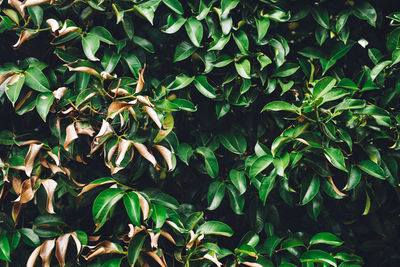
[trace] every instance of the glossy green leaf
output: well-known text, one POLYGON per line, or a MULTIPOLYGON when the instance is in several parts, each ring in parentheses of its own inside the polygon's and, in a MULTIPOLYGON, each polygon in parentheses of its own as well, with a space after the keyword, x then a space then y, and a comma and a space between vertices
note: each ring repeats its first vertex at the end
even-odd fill
POLYGON ((4 261, 11 262, 10 253, 10 245, 7 236, 3 235, 1 236, 0 237, 0 259, 4 261))
POLYGON ((324 28, 327 29, 329 29, 329 15, 327 10, 323 7, 319 6, 320 7, 313 8, 311 11, 311 13, 316 22, 324 28))
POLYGON ((378 165, 374 162, 370 160, 366 160, 359 162, 357 165, 361 170, 370 175, 379 179, 386 179, 386 175, 383 169, 378 165))
POLYGON ((190 77, 182 73, 176 76, 174 81, 166 87, 167 89, 171 91, 174 90, 179 90, 184 88, 191 84, 194 79, 194 77, 190 77))
POLYGON ((357 4, 353 10, 353 14, 360 19, 365 20, 372 26, 374 27, 376 26, 377 14, 375 9, 372 5, 367 2, 361 2, 357 4))
POLYGON ((250 168, 249 173, 250 178, 252 178, 256 176, 268 167, 273 161, 273 160, 272 156, 268 155, 266 155, 261 157, 260 157, 252 164, 250 168))
POLYGON ((184 12, 183 8, 181 4, 178 0, 162 0, 165 5, 167 6, 176 13, 177 13, 182 15, 184 12))
POLYGON ((230 226, 224 223, 216 221, 207 221, 207 222, 201 225, 196 231, 197 234, 212 235, 219 235, 229 237, 233 235, 233 231, 230 226))
POLYGON ((230 11, 236 7, 239 3, 241 1, 237 0, 221 0, 221 12, 222 10, 221 16, 224 17, 228 15, 230 11))
POLYGON ((216 178, 218 175, 219 169, 218 162, 212 150, 207 147, 198 147, 196 150, 196 152, 200 154, 204 157, 206 170, 210 177, 212 178, 216 178))
POLYGON ((124 196, 123 191, 117 188, 110 188, 101 192, 96 198, 93 204, 92 212, 93 216, 93 219, 96 225, 96 231, 102 227, 106 221, 108 215, 110 211, 120 199, 124 196))
POLYGON ((176 62, 181 61, 191 56, 197 49, 198 48, 194 46, 190 43, 185 41, 177 45, 174 55, 174 59, 173 62, 176 62))
POLYGON ((210 210, 214 210, 219 207, 225 195, 225 188, 226 188, 225 184, 222 183, 218 181, 214 181, 216 182, 211 183, 209 187, 207 195, 208 205, 209 206, 208 209, 210 210))
POLYGON ((21 91, 23 85, 25 81, 25 75, 21 74, 18 75, 18 80, 12 84, 6 86, 5 92, 11 103, 14 105, 16 101, 17 101, 21 91))
POLYGON ((128 263, 133 266, 134 266, 137 261, 139 257, 140 252, 144 244, 145 238, 146 240, 146 236, 142 231, 134 236, 130 241, 128 248, 127 255, 128 263))
POLYGON ((233 38, 238 48, 243 55, 249 54, 248 53, 249 45, 249 41, 247 36, 245 32, 241 30, 234 34, 233 33, 233 38))
POLYGON ((345 165, 345 162, 343 154, 340 150, 341 149, 333 148, 326 148, 325 151, 325 155, 329 162, 335 167, 343 171, 348 172, 348 171, 345 165))
POLYGON ((82 44, 83 50, 87 58, 92 61, 99 61, 99 60, 95 55, 100 46, 100 42, 99 38, 95 35, 90 35, 90 34, 83 37, 82 38, 82 44))
POLYGON ((308 179, 309 183, 305 183, 303 184, 304 188, 302 188, 303 196, 301 200, 301 205, 305 205, 314 199, 314 197, 318 194, 320 186, 320 179, 318 176, 314 175, 311 179, 308 179))
POLYGON ((21 234, 21 237, 25 244, 30 245, 28 246, 36 247, 40 245, 40 240, 38 235, 30 228, 22 228, 18 230, 21 234))
POLYGON ((194 80, 194 84, 200 93, 209 98, 216 98, 216 95, 215 88, 210 85, 207 80, 207 77, 204 75, 198 75, 194 80))
POLYGON ((313 89, 313 98, 316 100, 321 97, 322 97, 327 93, 335 86, 336 82, 336 81, 334 78, 330 77, 325 77, 317 82, 317 83, 313 89))
POLYGON ((123 197, 123 201, 128 215, 132 223, 136 226, 140 227, 141 223, 140 222, 140 202, 137 193, 133 192, 127 192, 123 197))
POLYGON ((272 111, 288 111, 296 113, 298 113, 298 108, 292 104, 282 101, 274 101, 265 105, 262 110, 263 111, 271 110, 272 111))
POLYGON ((311 247, 311 245, 320 244, 326 244, 335 246, 339 246, 343 244, 343 241, 335 235, 331 233, 327 232, 320 232, 312 237, 309 243, 311 247))
POLYGON ((239 192, 240 196, 241 195, 246 192, 247 185, 246 184, 246 179, 245 175, 243 171, 238 171, 234 169, 231 169, 229 173, 229 177, 232 183, 239 192))
POLYGON ((283 251, 283 249, 288 249, 301 246, 305 246, 303 242, 300 239, 296 238, 288 238, 283 241, 282 242, 280 247, 283 251))
POLYGON ((331 265, 336 267, 337 265, 336 261, 331 255, 324 251, 320 250, 309 250, 305 252, 304 252, 300 258, 300 261, 305 263, 308 262, 319 262, 331 265))
POLYGON ((185 25, 186 31, 188 36, 191 41, 196 47, 200 47, 203 36, 203 27, 200 21, 193 17, 191 17, 186 21, 185 25))
POLYGON ((166 208, 162 205, 153 205, 153 212, 151 216, 153 220, 156 224, 155 223, 155 228, 161 228, 163 225, 167 217, 166 210, 166 208))
POLYGON ((36 26, 40 26, 43 20, 43 8, 39 6, 30 6, 32 7, 28 7, 27 9, 33 22, 34 22, 36 26))
POLYGON ((232 210, 235 214, 242 215, 245 202, 245 199, 243 195, 241 196, 234 186, 230 185, 227 185, 228 192, 230 203, 232 210))
POLYGON ((222 145, 227 149, 233 153, 238 154, 242 154, 246 151, 247 145, 246 139, 239 133, 233 134, 235 133, 230 132, 229 133, 221 135, 220 136, 220 140, 222 145))
POLYGON ((270 25, 270 20, 267 18, 263 17, 259 19, 257 19, 255 20, 257 29, 257 41, 260 42, 265 36, 267 32, 270 25))
POLYGON ((49 92, 50 90, 50 85, 48 80, 41 70, 35 67, 31 67, 26 70, 25 71, 25 84, 31 88, 36 91, 43 92, 49 92))
POLYGON ((242 77, 246 79, 250 79, 252 77, 250 76, 251 68, 250 61, 246 59, 243 60, 239 62, 235 62, 235 67, 238 74, 242 77))
POLYGON ((94 26, 89 32, 90 35, 95 35, 99 40, 108 44, 113 45, 114 43, 114 39, 111 34, 106 28, 99 26, 94 26))
POLYGON ((53 93, 47 92, 49 93, 42 93, 37 96, 36 104, 36 108, 38 113, 43 120, 44 121, 46 122, 46 118, 49 112, 50 108, 53 103, 55 98, 54 99, 53 93))
POLYGON ((259 193, 260 200, 261 200, 264 205, 265 205, 267 198, 274 186, 276 175, 269 175, 271 176, 264 177, 260 186, 259 193))
POLYGON ((144 49, 145 50, 150 53, 155 53, 155 51, 152 43, 146 39, 138 36, 134 36, 133 38, 133 42, 144 49))

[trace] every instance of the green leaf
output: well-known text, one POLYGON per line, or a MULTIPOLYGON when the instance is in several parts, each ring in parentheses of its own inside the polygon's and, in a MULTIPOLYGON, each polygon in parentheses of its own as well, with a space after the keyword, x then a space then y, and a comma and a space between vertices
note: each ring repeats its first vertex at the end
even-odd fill
POLYGON ((53 93, 49 92, 48 93, 46 92, 47 93, 42 93, 37 96, 36 104, 36 108, 38 113, 43 120, 44 121, 46 122, 46 118, 50 109, 50 108, 53 103, 55 98, 54 99, 53 93))
POLYGON ((153 25, 154 14, 161 0, 150 0, 145 2, 144 2, 136 6, 134 6, 135 10, 145 18, 153 25))
POLYGON ((242 215, 245 202, 245 200, 244 196, 239 195, 238 191, 235 188, 235 187, 231 185, 227 185, 228 193, 230 201, 231 209, 232 207, 233 212, 239 215, 242 215))
POLYGON ((141 47, 145 50, 150 53, 155 53, 155 51, 152 43, 147 40, 143 38, 138 36, 134 36, 133 38, 133 42, 137 45, 141 47))
POLYGON ((195 47, 190 43, 185 41, 177 45, 174 55, 174 59, 173 62, 176 62, 181 61, 187 58, 193 54, 197 49, 197 47, 195 47))
POLYGON ((189 165, 189 160, 190 158, 193 154, 193 150, 191 146, 189 144, 185 143, 181 143, 178 148, 177 153, 178 157, 187 165, 189 165))
POLYGON ((272 63, 272 60, 267 56, 263 54, 259 54, 261 55, 257 56, 257 59, 260 64, 260 70, 262 70, 268 65, 272 63))
POLYGON ((19 229, 19 231, 21 234, 22 240, 28 245, 34 247, 36 247, 40 245, 40 240, 38 235, 30 228, 23 228, 19 229))
POLYGON ((222 183, 218 181, 214 181, 216 182, 211 183, 208 190, 207 196, 208 206, 210 206, 206 209, 210 210, 214 210, 219 207, 225 195, 225 184, 222 183))
POLYGON ((36 67, 29 67, 25 72, 25 84, 31 88, 36 91, 43 92, 49 92, 50 90, 50 86, 49 82, 46 77, 41 70, 36 67))
POLYGON ((259 189, 259 195, 261 202, 262 200, 263 205, 265 205, 267 198, 274 186, 276 175, 269 175, 271 176, 264 177, 262 181, 261 185, 259 189))
POLYGON ((233 235, 233 230, 226 224, 221 222, 215 221, 208 221, 200 226, 196 231, 197 234, 212 235, 218 235, 230 237, 233 235))
POLYGON ((343 244, 344 242, 339 238, 335 235, 331 233, 327 232, 320 232, 312 237, 309 244, 311 247, 311 245, 320 244, 326 244, 335 246, 339 246, 343 244))
POLYGON ((216 95, 215 88, 210 85, 207 80, 207 77, 204 75, 200 75, 195 78, 194 83, 195 87, 199 90, 200 93, 209 98, 216 98, 216 95))
POLYGON ((183 26, 187 20, 184 18, 180 16, 176 16, 173 14, 172 14, 168 16, 167 23, 164 30, 162 31, 168 34, 172 34, 177 32, 183 26))
POLYGON ((62 217, 51 214, 42 214, 44 215, 39 215, 39 216, 35 218, 34 223, 35 226, 42 226, 46 227, 51 226, 58 227, 62 226, 66 226, 66 224, 63 219, 62 217))
POLYGON ((292 63, 286 63, 280 67, 273 73, 271 77, 287 77, 294 74, 294 73, 301 67, 296 64, 292 63))
POLYGON ((303 196, 301 200, 301 205, 305 205, 314 199, 314 197, 318 194, 320 186, 320 180, 318 176, 314 175, 311 179, 308 179, 309 183, 303 183, 302 186, 302 190, 303 196))
POLYGON ((167 6, 176 13, 182 15, 184 12, 183 8, 181 4, 178 0, 162 0, 165 5, 167 6))
POLYGON ((227 149, 233 153, 241 155, 242 154, 246 152, 247 144, 246 139, 239 133, 233 134, 235 133, 230 132, 229 133, 222 135, 220 135, 220 140, 222 145, 227 149))
POLYGON ((195 18, 194 17, 190 17, 185 24, 186 31, 190 40, 196 47, 200 47, 203 36, 203 28, 202 23, 195 18))
POLYGON ((329 162, 335 167, 343 171, 348 172, 348 171, 345 166, 345 163, 343 153, 339 150, 341 149, 333 148, 329 148, 325 149, 325 155, 329 162))
POLYGON ((100 46, 100 42, 98 37, 95 35, 91 35, 89 34, 84 37, 82 37, 82 44, 83 50, 87 58, 92 61, 99 61, 99 60, 95 55, 100 46))
POLYGON ((248 53, 249 45, 249 41, 247 36, 245 32, 241 30, 234 34, 233 33, 233 38, 237 46, 243 55, 247 55, 248 53))
POLYGON ((194 77, 190 77, 182 73, 175 77, 175 80, 165 87, 170 91, 182 89, 186 87, 190 84, 191 84, 194 79, 194 77))
POLYGON ((338 33, 342 30, 346 23, 350 14, 351 13, 346 11, 344 12, 339 13, 338 18, 337 17, 335 28, 337 33, 338 33))
POLYGON ((4 130, 0 132, 0 144, 3 145, 10 145, 14 144, 14 137, 12 132, 10 131, 4 130))
POLYGON ((167 217, 166 208, 162 205, 153 205, 153 212, 151 216, 153 220, 156 224, 155 223, 155 228, 161 228, 163 225, 167 217))
POLYGON ((153 141, 154 143, 158 143, 162 141, 172 130, 174 126, 174 121, 173 117, 171 113, 167 113, 164 119, 163 126, 164 129, 160 129, 157 135, 154 139, 153 141))
POLYGON ((250 73, 251 71, 250 61, 246 59, 243 60, 239 62, 235 62, 235 67, 238 74, 242 77, 246 79, 251 79, 250 73))
POLYGON ((263 107, 262 112, 267 110, 276 111, 288 111, 292 112, 297 113, 299 112, 298 108, 292 104, 282 101, 274 101, 267 104, 263 107))
POLYGON ((260 17, 262 18, 258 19, 255 20, 257 29, 257 42, 260 42, 265 36, 267 32, 270 25, 270 21, 269 19, 265 17, 260 17))
POLYGON ((40 26, 43 20, 43 8, 39 6, 32 6, 27 8, 29 14, 32 20, 36 26, 40 26))
POLYGON ((351 190, 356 187, 359 183, 361 179, 361 173, 360 169, 353 165, 352 166, 349 175, 347 183, 345 187, 344 186, 344 190, 348 191, 351 190))
POLYGON ((336 267, 337 265, 336 261, 331 255, 324 251, 320 250, 309 250, 305 252, 304 252, 300 258, 300 261, 305 263, 310 262, 319 262, 328 264, 336 267))
POLYGON ((127 64, 129 68, 129 69, 136 79, 138 79, 139 75, 139 71, 141 68, 141 64, 139 60, 134 54, 130 53, 127 53, 122 55, 127 64))
POLYGON ((222 17, 226 17, 232 9, 233 9, 238 5, 240 1, 238 0, 221 0, 221 15, 222 17))
POLYGON ((218 176, 219 169, 218 162, 212 150, 207 147, 198 147, 196 150, 196 152, 203 156, 205 160, 205 164, 206 170, 210 177, 215 178, 218 176))
POLYGON ((299 239, 297 238, 289 238, 287 239, 286 239, 282 242, 280 248, 282 249, 280 250, 287 249, 288 249, 301 246, 305 247, 304 243, 299 239))
MULTIPOLYGON (((222 50, 229 41, 231 36, 231 34, 227 35, 228 36, 223 35, 218 37, 219 36, 214 36, 214 41, 210 43, 210 45, 207 51, 220 50, 222 50)), ((233 61, 231 59, 231 61, 229 63, 233 61)))
POLYGON ((94 202, 92 210, 93 218, 94 221, 96 225, 96 229, 95 232, 102 227, 107 220, 107 217, 110 211, 117 202, 124 196, 123 191, 117 188, 110 188, 101 192, 96 198, 94 202))
POLYGON ((141 226, 140 219, 140 202, 137 193, 133 192, 127 192, 123 197, 123 201, 128 215, 133 225, 140 227, 141 226))
POLYGON ((134 266, 137 261, 141 250, 143 246, 144 242, 146 238, 146 234, 143 232, 145 231, 141 231, 132 238, 129 244, 127 254, 128 263, 132 266, 134 266))
POLYGON ((257 257, 257 252, 254 247, 251 246, 246 244, 244 244, 237 248, 233 251, 237 254, 240 253, 242 253, 252 257, 257 257))
POLYGON ((268 237, 263 245, 264 248, 269 256, 270 257, 271 257, 275 250, 275 249, 278 245, 282 239, 276 236, 272 236, 268 237))
POLYGON ((378 165, 374 162, 370 160, 365 160, 357 164, 357 165, 361 170, 374 177, 381 179, 386 179, 386 175, 383 169, 378 165))
POLYGON ((347 44, 343 44, 342 42, 338 42, 333 48, 331 52, 330 58, 329 60, 330 62, 334 62, 338 60, 348 53, 355 43, 356 42, 350 42, 347 44))
POLYGON ((93 35, 97 37, 99 40, 108 44, 113 45, 114 43, 114 39, 111 34, 106 28, 99 26, 95 26, 89 31, 89 35, 93 35))
POLYGON ((367 2, 363 1, 359 3, 358 2, 356 6, 352 11, 355 16, 360 19, 365 20, 366 20, 371 26, 376 27, 377 14, 376 11, 372 5, 367 2))
POLYGON ((251 166, 249 172, 249 176, 250 178, 254 178, 256 176, 268 167, 273 161, 273 160, 272 156, 268 155, 264 155, 266 156, 259 157, 251 166))
POLYGON ((379 74, 380 73, 388 66, 393 62, 391 60, 387 60, 379 63, 372 69, 370 74, 372 81, 375 80, 375 79, 379 74))
POLYGON ((25 75, 21 74, 18 75, 18 80, 12 84, 6 86, 5 92, 11 103, 14 105, 16 101, 17 101, 21 91, 23 85, 25 81, 25 75))
POLYGON ((330 77, 325 77, 318 81, 316 85, 314 86, 313 91, 313 98, 316 100, 323 96, 327 93, 335 86, 336 82, 336 81, 334 78, 330 77))
POLYGON ((1 236, 0 237, 0 259, 9 262, 11 262, 10 253, 10 245, 7 236, 3 235, 1 236))
POLYGON ((197 108, 193 103, 188 100, 184 99, 174 98, 171 102, 179 107, 179 109, 190 112, 194 112, 198 109, 197 108))
POLYGON ((246 179, 245 175, 243 171, 238 171, 234 169, 232 169, 229 173, 229 177, 232 183, 236 188, 239 192, 240 196, 241 195, 246 192, 246 187, 247 187, 246 183, 246 179))
POLYGON ((325 8, 321 6, 317 6, 317 7, 311 9, 311 13, 316 22, 324 28, 327 29, 329 29, 329 16, 328 12, 325 8))

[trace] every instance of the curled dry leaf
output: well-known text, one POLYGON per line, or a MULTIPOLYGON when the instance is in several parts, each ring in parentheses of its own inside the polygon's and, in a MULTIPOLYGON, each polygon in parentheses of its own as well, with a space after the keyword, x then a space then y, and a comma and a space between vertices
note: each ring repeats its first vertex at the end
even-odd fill
POLYGON ((143 74, 145 70, 146 66, 146 64, 145 64, 143 69, 140 69, 139 72, 139 79, 136 87, 135 94, 136 94, 142 91, 144 85, 144 81, 143 74))
POLYGON ((29 178, 30 179, 26 179, 22 184, 19 197, 14 201, 22 204, 26 203, 30 201, 34 198, 35 191, 33 189, 35 184, 33 179, 29 178))
POLYGON ((165 160, 167 164, 169 172, 171 169, 172 171, 173 166, 172 161, 172 154, 170 150, 163 146, 159 145, 153 145, 154 148, 157 149, 165 160))
POLYGON ((213 255, 212 255, 208 253, 204 255, 203 258, 206 259, 207 259, 211 261, 219 267, 223 266, 222 265, 222 264, 217 258, 214 252, 213 255))
POLYGON ((90 155, 92 154, 100 147, 101 143, 100 144, 101 139, 104 139, 104 137, 113 133, 113 130, 110 124, 105 120, 103 120, 102 125, 99 132, 95 137, 91 145, 91 150, 89 154, 90 155))
POLYGON ((168 240, 175 245, 176 245, 176 243, 172 236, 167 232, 163 231, 161 231, 161 235, 167 239, 168 240))
POLYGON ((126 102, 115 102, 111 103, 108 109, 107 116, 112 119, 119 114, 124 111, 128 109, 134 105, 126 102))
POLYGON ((25 8, 23 7, 23 3, 18 0, 8 0, 8 4, 15 8, 20 14, 23 17, 25 17, 25 8))
POLYGON ((64 148, 65 150, 69 150, 70 145, 74 140, 78 138, 77 131, 76 133, 75 126, 75 122, 72 123, 66 127, 66 138, 64 144, 64 148))
POLYGON ((58 35, 59 24, 55 19, 49 18, 51 19, 47 19, 46 22, 51 28, 52 33, 55 33, 53 34, 58 35))
POLYGON ((136 193, 139 199, 140 207, 142 211, 143 215, 143 219, 146 220, 148 217, 150 208, 148 203, 146 199, 139 193, 136 193))
POLYGON ((264 267, 260 264, 255 262, 241 262, 241 264, 252 267, 264 267))
POLYGON ((51 163, 48 163, 49 167, 53 174, 60 173, 66 174, 66 173, 63 169, 58 166, 51 163))
POLYGON ((156 252, 150 251, 146 251, 145 253, 154 259, 159 265, 163 267, 167 267, 167 266, 164 255, 161 249, 158 251, 160 251, 162 256, 160 258, 156 252))
POLYGON ((117 78, 117 75, 116 74, 112 75, 110 73, 103 71, 100 73, 100 76, 104 79, 110 79, 117 78))
POLYGON ((63 97, 61 96, 64 96, 68 89, 67 87, 61 87, 57 89, 58 90, 53 91, 53 96, 58 100, 59 100, 63 97))
POLYGON ((51 1, 49 0, 25 0, 23 3, 23 7, 26 8, 24 7, 29 7, 38 5, 43 4, 51 1))
POLYGON ((67 67, 69 71, 80 72, 84 72, 95 76, 100 77, 100 75, 95 69, 88 67, 84 66, 72 67, 68 64, 66 64, 67 67))
POLYGON ((132 94, 130 93, 126 90, 122 88, 115 88, 110 91, 116 95, 123 96, 132 94))
POLYGON ((14 75, 15 73, 14 71, 10 71, 10 72, 3 74, 0 75, 0 85, 4 82, 10 77, 14 75))
MULTIPOLYGON (((335 184, 332 177, 330 175, 328 178, 329 182, 332 186, 332 187, 336 193, 337 194, 343 197, 347 195, 345 194, 338 189, 335 184)), ((330 170, 329 165, 327 160, 325 160, 325 166, 327 171, 330 172, 330 170)))
POLYGON ((19 48, 22 44, 23 43, 35 34, 35 31, 31 30, 23 30, 20 35, 20 36, 18 40, 13 46, 15 48, 19 48))
MULTIPOLYGON (((83 258, 88 261, 92 260, 95 257, 102 254, 121 253, 121 252, 116 244, 109 241, 102 241, 93 248, 85 255, 83 255, 83 258)), ((88 247, 90 246, 85 246, 88 247)))
POLYGON ((11 180, 12 187, 16 194, 19 195, 20 195, 21 192, 22 182, 21 178, 17 177, 13 177, 11 180))
POLYGON ((59 156, 55 154, 50 151, 47 151, 47 154, 53 159, 57 166, 61 165, 60 164, 59 156))
POLYGON ((57 186, 57 182, 51 179, 47 179, 41 183, 43 186, 47 194, 47 198, 46 207, 47 212, 51 214, 55 214, 53 204, 53 200, 54 192, 57 186))
POLYGON ((148 106, 146 106, 144 107, 146 112, 155 123, 156 123, 157 127, 161 129, 162 127, 162 125, 159 119, 157 114, 154 109, 148 106))
POLYGON ((151 103, 148 96, 146 96, 138 95, 137 98, 138 101, 153 108, 155 107, 154 104, 151 103))
POLYGON ((89 184, 83 187, 81 191, 78 195, 79 196, 88 191, 96 187, 107 184, 115 183, 115 181, 113 180, 108 180, 106 181, 105 181, 101 183, 93 184, 89 184))
POLYGON ((22 204, 18 202, 17 203, 13 203, 12 210, 12 217, 16 225, 18 222, 18 220, 20 212, 22 208, 23 204, 22 204))
POLYGON ((133 144, 140 154, 150 162, 151 162, 153 166, 156 166, 157 162, 155 158, 150 152, 145 145, 141 144, 142 143, 133 142, 133 144))
POLYGON ((154 232, 149 232, 149 234, 151 242, 151 248, 153 249, 157 249, 158 247, 158 240, 160 236, 161 233, 160 232, 156 234, 152 233, 154 232))
POLYGON ((71 233, 64 234, 58 237, 56 241, 56 249, 55 254, 58 261, 61 267, 65 267, 65 257, 67 250, 68 246, 69 238, 72 237, 75 243, 77 251, 78 256, 81 250, 81 244, 75 232, 73 232, 71 233))
POLYGON ((55 239, 51 240, 47 240, 41 245, 40 254, 39 254, 42 260, 42 266, 45 267, 50 267, 50 259, 51 253, 55 245, 55 239))
POLYGON ((132 142, 125 139, 121 139, 119 142, 118 149, 118 154, 115 164, 116 162, 116 166, 120 166, 132 142))
POLYGON ((69 26, 67 25, 67 21, 65 21, 62 28, 58 31, 58 37, 60 37, 66 34, 79 30, 79 27, 73 26, 69 26))
POLYGON ((41 143, 39 144, 35 143, 31 143, 28 152, 25 158, 24 165, 25 163, 25 172, 28 177, 30 177, 33 169, 35 159, 38 153, 42 147, 44 145, 41 143))
POLYGON ((15 107, 15 111, 18 111, 30 97, 32 95, 33 91, 31 90, 32 91, 28 91, 26 94, 21 100, 15 107))
POLYGON ((40 246, 36 248, 35 247, 34 251, 33 251, 28 259, 26 266, 27 267, 34 267, 35 265, 36 260, 39 255, 40 251, 42 246, 40 246))

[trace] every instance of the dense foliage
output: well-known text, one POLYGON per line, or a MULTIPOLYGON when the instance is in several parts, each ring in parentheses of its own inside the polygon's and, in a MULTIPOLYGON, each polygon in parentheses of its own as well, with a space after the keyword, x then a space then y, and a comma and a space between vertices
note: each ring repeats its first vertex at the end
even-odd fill
POLYGON ((7 266, 210 266, 360 266, 400 266, 398 226, 400 222, 398 163, 400 156, 400 97, 400 18, 395 1, 221 0, 80 0, 9 0, 0 2, 0 99, 1 103, 0 156, 1 179, 0 258, 7 266))

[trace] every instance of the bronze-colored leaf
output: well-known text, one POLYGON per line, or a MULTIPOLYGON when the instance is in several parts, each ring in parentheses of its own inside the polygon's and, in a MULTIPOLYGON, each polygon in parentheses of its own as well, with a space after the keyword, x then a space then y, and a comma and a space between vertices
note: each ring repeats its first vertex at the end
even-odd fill
POLYGON ((115 89, 111 89, 111 91, 113 94, 121 96, 129 95, 132 93, 129 93, 126 89, 120 88, 113 88, 115 89))
POLYGON ((203 258, 206 259, 207 259, 211 261, 219 267, 223 266, 222 264, 217 258, 214 252, 213 255, 212 255, 208 253, 204 255, 203 258))
POLYGON ((38 153, 42 147, 44 145, 41 143, 39 144, 35 143, 31 143, 28 152, 25 158, 24 165, 25 163, 25 172, 28 177, 30 177, 33 169, 35 159, 38 153))
POLYGON ((100 144, 101 139, 105 142, 104 137, 113 133, 113 130, 110 124, 105 120, 103 120, 101 128, 99 132, 95 137, 91 145, 91 150, 89 154, 90 155, 92 154, 100 147, 101 143, 100 144))
POLYGON ((142 143, 133 142, 133 144, 140 154, 150 162, 151 162, 153 166, 156 166, 157 162, 155 158, 150 152, 145 145, 141 144, 142 143))
POLYGON ((55 154, 50 151, 47 151, 47 154, 53 159, 57 166, 61 165, 60 164, 59 156, 55 154))
POLYGON ((150 208, 148 203, 146 199, 139 193, 136 193, 139 199, 140 207, 142 211, 143 215, 143 219, 146 220, 148 217, 150 208))
POLYGON ((146 106, 144 107, 146 112, 155 123, 156 123, 157 127, 161 129, 162 127, 162 125, 159 119, 157 114, 154 109, 148 106, 146 106))
POLYGON ((171 169, 172 171, 173 166, 172 161, 172 154, 170 150, 163 146, 159 145, 153 145, 154 148, 157 149, 165 160, 167 164, 169 172, 171 169))
POLYGON ((31 90, 27 92, 25 96, 21 99, 15 107, 15 111, 17 111, 23 106, 26 101, 27 100, 29 99, 33 92, 32 90, 31 90))
POLYGON ((35 31, 31 30, 23 30, 20 35, 18 40, 13 46, 14 48, 18 48, 27 40, 32 37, 35 33, 35 31))
POLYGON ((120 165, 126 154, 132 142, 125 139, 120 139, 118 147, 118 154, 116 160, 116 166, 120 166, 120 165))
POLYGON ((16 73, 13 71, 11 71, 0 75, 0 85, 4 82, 10 77, 14 75, 16 73))
POLYGON ((175 245, 176 245, 176 243, 174 239, 168 232, 162 231, 161 230, 161 235, 167 239, 168 240, 175 245))
POLYGON ((66 174, 66 172, 60 167, 54 164, 50 163, 48 163, 49 167, 53 174, 60 173, 66 174))
POLYGON ((77 134, 82 134, 86 135, 93 136, 95 132, 91 125, 90 124, 86 124, 78 121, 79 122, 76 122, 75 126, 77 134))
POLYGON ((45 267, 50 267, 50 257, 53 249, 55 245, 55 239, 51 240, 48 240, 44 241, 42 245, 41 244, 40 254, 39 254, 42 260, 42 266, 45 267))
POLYGON ((252 267, 264 267, 260 264, 255 262, 243 262, 239 263, 241 264, 252 267))
MULTIPOLYGON (((118 253, 123 253, 123 252, 119 250, 118 246, 116 244, 109 241, 103 241, 98 244, 85 255, 83 255, 83 258, 88 261, 92 260, 95 257, 99 255, 105 254, 118 253)), ((88 247, 90 246, 85 246, 88 247)))
POLYGON ((157 249, 158 247, 158 240, 160 236, 161 233, 160 232, 156 234, 152 233, 154 232, 149 232, 149 234, 151 242, 151 248, 153 249, 157 249))
POLYGON ((79 196, 88 191, 96 187, 107 184, 114 183, 116 182, 113 180, 108 180, 106 181, 105 181, 101 183, 93 184, 89 184, 83 187, 81 191, 78 195, 79 196))
POLYGON ((35 191, 33 189, 34 186, 33 179, 28 178, 30 179, 26 179, 22 184, 21 188, 21 192, 19 196, 14 202, 18 202, 22 204, 26 203, 32 200, 34 196, 35 191))
POLYGON ((116 73, 115 75, 111 75, 110 73, 103 71, 100 73, 100 76, 104 79, 110 79, 117 78, 117 77, 116 73))
POLYGON ((59 31, 58 33, 58 37, 60 37, 69 33, 74 32, 80 29, 78 28, 80 27, 72 26, 67 26, 67 25, 66 21, 63 26, 59 31))
POLYGON ((57 89, 58 90, 53 91, 53 96, 58 100, 60 100, 65 94, 68 90, 68 88, 66 87, 61 87, 57 89))
POLYGON ((51 28, 52 33, 54 33, 56 35, 60 34, 58 33, 58 29, 60 28, 59 24, 55 19, 49 18, 51 19, 47 19, 46 22, 51 28))
POLYGON ((126 102, 114 102, 112 103, 111 103, 108 109, 108 111, 107 116, 112 119, 119 114, 124 111, 128 109, 134 105, 126 102))
POLYGON ((138 101, 153 108, 155 107, 154 104, 150 103, 152 102, 150 101, 148 96, 146 96, 138 95, 137 98, 138 101))
MULTIPOLYGON (((72 67, 68 64, 66 64, 67 67, 69 71, 78 72, 84 72, 95 76, 100 77, 100 75, 95 69, 88 67, 84 66, 72 67)), ((60 31, 60 35, 61 37, 61 33, 60 31)))
POLYGON ((34 251, 33 251, 28 259, 26 266, 27 267, 34 267, 35 265, 36 260, 39 255, 40 251, 42 247, 42 245, 34 249, 34 251))
POLYGON ((23 6, 23 3, 18 0, 8 0, 8 4, 15 8, 20 14, 23 17, 25 17, 25 10, 23 6))
POLYGON ((70 232, 72 239, 73 237, 73 241, 74 240, 77 251, 77 255, 79 255, 80 254, 82 249, 82 245, 77 236, 76 232, 72 232, 71 234, 70 232))
POLYGON ((47 198, 46 207, 47 212, 51 214, 55 214, 53 204, 53 200, 54 192, 57 186, 57 182, 51 179, 47 179, 43 181, 42 181, 41 185, 42 184, 47 194, 47 198))
POLYGON ((56 248, 55 255, 58 261, 60 266, 63 267, 65 266, 65 257, 67 250, 68 246, 69 238, 71 235, 69 232, 68 234, 64 234, 58 237, 56 241, 56 248))
POLYGON ((140 69, 139 72, 139 80, 138 80, 136 88, 135 93, 136 94, 142 91, 144 85, 144 81, 143 74, 145 70, 146 66, 146 64, 145 64, 143 69, 140 69))
POLYGON ((146 251, 145 253, 154 259, 159 265, 163 267, 167 267, 167 265, 165 261, 165 258, 163 254, 161 248, 160 251, 162 256, 160 257, 156 252, 150 251, 146 251))
POLYGON ((12 187, 16 194, 19 195, 20 195, 21 192, 22 182, 21 178, 17 177, 13 177, 11 180, 12 187))
POLYGON ((346 196, 346 194, 345 194, 338 189, 335 184, 332 178, 333 177, 328 177, 328 179, 330 183, 332 186, 332 187, 336 193, 340 196, 346 196))
POLYGON ((39 5, 45 3, 50 2, 50 0, 26 0, 23 2, 23 6, 25 7, 29 7, 39 5))
POLYGON ((18 220, 20 213, 23 204, 22 204, 18 202, 14 203, 13 202, 12 211, 12 217, 16 225, 18 222, 18 220))
POLYGON ((64 148, 65 150, 69 150, 70 145, 74 140, 78 138, 78 136, 75 128, 75 124, 74 122, 72 123, 66 127, 66 138, 64 144, 64 148))

